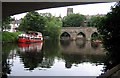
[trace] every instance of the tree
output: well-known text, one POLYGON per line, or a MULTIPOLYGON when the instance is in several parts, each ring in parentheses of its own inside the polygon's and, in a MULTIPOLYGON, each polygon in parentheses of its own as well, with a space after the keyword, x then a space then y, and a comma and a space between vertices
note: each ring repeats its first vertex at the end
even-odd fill
POLYGON ((10 29, 11 28, 10 23, 11 23, 13 19, 9 16, 9 17, 4 18, 2 22, 2 31, 8 29, 10 29))
POLYGON ((33 51, 35 52, 29 51, 22 52, 18 51, 20 57, 22 62, 23 62, 24 66, 24 68, 28 68, 29 70, 33 70, 38 67, 41 62, 42 64, 43 58, 43 52, 37 52, 33 51))
POLYGON ((34 12, 28 12, 24 18, 23 18, 21 23, 19 27, 20 30, 27 31, 36 31, 44 33, 43 32, 45 27, 46 21, 44 17, 42 16, 37 12, 33 11, 34 12))
POLYGON ((116 5, 111 8, 111 12, 108 13, 105 18, 103 22, 103 24, 101 28, 101 32, 100 32, 103 36, 104 43, 103 43, 105 48, 107 52, 106 55, 107 53, 105 65, 107 67, 103 67, 105 68, 105 72, 106 71, 112 68, 118 64, 120 64, 120 59, 119 61, 120 57, 120 3, 119 1, 116 5))
POLYGON ((29 12, 29 14, 28 12, 24 18, 23 18, 21 23, 19 27, 20 30, 27 31, 36 31, 40 32, 45 36, 50 36, 52 38, 59 38, 60 30, 60 29, 62 25, 62 24, 61 20, 57 17, 53 16, 49 13, 40 13, 40 14, 37 12, 29 12))
POLYGON ((104 19, 102 25, 103 23, 102 27, 99 28, 101 28, 101 32, 100 32, 103 36, 104 34, 104 39, 106 42, 111 41, 111 43, 109 44, 119 45, 118 42, 120 42, 119 39, 120 41, 120 18, 119 20, 120 14, 120 1, 118 4, 111 8, 112 10, 112 11, 108 13, 104 19))
POLYGON ((86 19, 84 15, 78 14, 69 14, 69 15, 64 17, 63 20, 63 27, 79 27, 84 25, 84 23, 85 19, 86 19))
POLYGON ((104 19, 104 16, 93 16, 89 19, 88 20, 88 25, 87 23, 88 27, 95 27, 99 28, 99 26, 103 25, 101 24, 103 19, 104 19))
POLYGON ((58 39, 60 34, 60 30, 62 25, 62 22, 59 18, 59 17, 52 16, 50 13, 42 13, 41 15, 47 20, 46 23, 45 30, 44 34, 51 37, 51 38, 58 39))
MULTIPOLYGON (((105 18, 105 16, 96 16, 98 15, 90 17, 90 19, 87 19, 87 26, 90 27, 96 27, 99 33, 100 32, 102 31, 101 28, 102 27, 104 22, 103 22, 105 18)), ((102 40, 102 35, 100 34, 93 34, 92 36, 92 40, 98 39, 102 40)))
POLYGON ((48 32, 50 37, 54 38, 54 39, 59 37, 60 33, 60 28, 61 30, 62 23, 58 18, 54 17, 52 17, 52 20, 48 22, 48 27, 46 29, 48 32))

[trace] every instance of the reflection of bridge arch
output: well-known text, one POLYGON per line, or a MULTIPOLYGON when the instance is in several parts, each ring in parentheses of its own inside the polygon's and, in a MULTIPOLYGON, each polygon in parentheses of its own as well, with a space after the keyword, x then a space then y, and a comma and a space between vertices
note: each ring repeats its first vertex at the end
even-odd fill
POLYGON ((99 43, 100 44, 91 43, 91 41, 85 41, 84 43, 80 42, 81 43, 75 42, 78 40, 74 41, 70 41, 70 43, 67 47, 67 44, 65 48, 64 46, 65 45, 61 43, 60 46, 61 44, 61 51, 62 53, 73 54, 88 54, 97 55, 95 54, 105 55, 104 51, 101 44, 99 43))
POLYGON ((62 44, 63 48, 67 48, 70 44, 70 40, 62 40, 61 39, 60 44, 62 44))
POLYGON ((86 43, 85 39, 77 39, 76 42, 76 46, 80 48, 84 48, 86 43))

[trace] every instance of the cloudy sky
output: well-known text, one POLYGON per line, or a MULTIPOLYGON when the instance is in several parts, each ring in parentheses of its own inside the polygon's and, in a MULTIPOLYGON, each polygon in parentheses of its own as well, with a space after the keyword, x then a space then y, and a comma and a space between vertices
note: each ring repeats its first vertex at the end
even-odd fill
MULTIPOLYGON (((112 10, 110 9, 112 5, 113 6, 114 6, 116 2, 112 2, 110 3, 103 3, 91 4, 81 5, 69 6, 56 8, 52 8, 40 10, 37 10, 37 12, 42 13, 50 13, 54 16, 58 16, 61 15, 63 17, 67 15, 67 8, 73 8, 73 12, 75 13, 79 13, 85 15, 91 15, 102 14, 106 14, 112 10)), ((23 14, 18 14, 11 17, 15 17, 17 19, 23 18, 26 14, 27 13, 21 13, 23 14)))

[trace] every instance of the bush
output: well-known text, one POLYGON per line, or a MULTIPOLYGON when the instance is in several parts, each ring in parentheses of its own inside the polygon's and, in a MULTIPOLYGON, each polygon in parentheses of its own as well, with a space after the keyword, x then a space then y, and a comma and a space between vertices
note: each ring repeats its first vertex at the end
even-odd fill
POLYGON ((16 42, 18 38, 18 35, 22 33, 20 32, 2 32, 2 42, 16 42))

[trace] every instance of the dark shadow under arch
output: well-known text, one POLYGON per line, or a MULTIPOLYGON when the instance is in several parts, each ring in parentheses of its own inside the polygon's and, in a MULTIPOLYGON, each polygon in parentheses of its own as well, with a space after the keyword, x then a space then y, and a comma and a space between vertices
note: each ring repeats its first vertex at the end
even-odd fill
POLYGON ((93 32, 91 35, 91 40, 94 40, 99 39, 99 35, 98 32, 93 32))
POLYGON ((78 33, 76 38, 79 39, 85 39, 86 37, 86 35, 82 32, 80 32, 78 33))
POLYGON ((70 35, 68 32, 63 32, 60 36, 60 40, 69 40, 71 36, 70 35))

